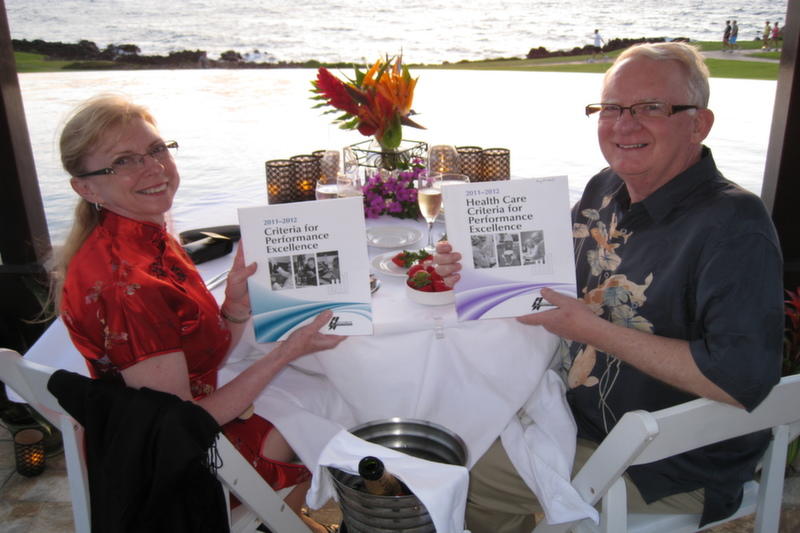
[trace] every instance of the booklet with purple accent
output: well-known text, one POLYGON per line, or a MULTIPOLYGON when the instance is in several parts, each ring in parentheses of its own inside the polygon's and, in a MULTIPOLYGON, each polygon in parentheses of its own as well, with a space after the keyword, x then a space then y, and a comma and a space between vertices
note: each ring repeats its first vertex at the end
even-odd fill
POLYGON ((575 267, 567 176, 444 185, 442 188, 448 242, 463 256, 461 278, 454 288, 456 309, 459 321, 520 316, 548 309, 550 305, 540 296, 540 289, 547 287, 576 297, 575 267))

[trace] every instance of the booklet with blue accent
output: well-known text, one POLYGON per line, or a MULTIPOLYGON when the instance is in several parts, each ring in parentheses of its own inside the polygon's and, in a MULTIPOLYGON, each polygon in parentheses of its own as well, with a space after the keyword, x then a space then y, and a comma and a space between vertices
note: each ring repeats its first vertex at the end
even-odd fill
POLYGON ((366 233, 362 197, 353 197, 242 208, 238 209, 245 263, 258 262, 257 272, 247 280, 257 342, 271 342, 285 339, 294 330, 308 323, 322 311, 330 308, 335 314, 321 332, 342 335, 371 335, 373 330, 366 233))
POLYGON ((550 305, 540 295, 541 289, 545 287, 576 297, 575 267, 567 176, 554 177, 444 185, 442 189, 447 238, 455 250, 462 254, 461 280, 454 286, 456 311, 459 321, 520 316, 548 309, 550 305))

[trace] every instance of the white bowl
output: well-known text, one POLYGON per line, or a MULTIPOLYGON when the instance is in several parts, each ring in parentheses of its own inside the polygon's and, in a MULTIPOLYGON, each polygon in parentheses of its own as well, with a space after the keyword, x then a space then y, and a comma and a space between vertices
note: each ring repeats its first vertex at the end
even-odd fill
POLYGON ((424 305, 435 306, 452 304, 455 299, 453 290, 437 292, 426 292, 417 290, 412 288, 406 283, 405 286, 407 296, 414 302, 424 305))

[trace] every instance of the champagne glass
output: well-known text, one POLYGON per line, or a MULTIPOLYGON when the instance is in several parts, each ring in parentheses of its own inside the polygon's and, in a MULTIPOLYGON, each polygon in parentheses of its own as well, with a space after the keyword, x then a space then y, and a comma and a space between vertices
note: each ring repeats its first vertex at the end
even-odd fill
POLYGON ((416 180, 417 190, 417 199, 420 210, 428 225, 428 237, 427 246, 423 249, 432 254, 435 250, 432 233, 433 225, 440 211, 442 204, 441 173, 422 172, 416 180))

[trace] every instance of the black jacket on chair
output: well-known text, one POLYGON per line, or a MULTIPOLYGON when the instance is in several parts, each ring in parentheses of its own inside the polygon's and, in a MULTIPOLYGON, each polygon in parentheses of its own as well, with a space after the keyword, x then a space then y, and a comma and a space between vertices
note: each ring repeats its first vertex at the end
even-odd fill
POLYGON ((93 379, 59 369, 49 380, 48 387, 61 404, 84 428, 90 492, 92 529, 93 533, 196 532, 229 532, 225 500, 221 485, 208 466, 208 458, 220 428, 205 410, 191 402, 186 402, 173 395, 145 388, 134 390, 121 383, 93 379))

